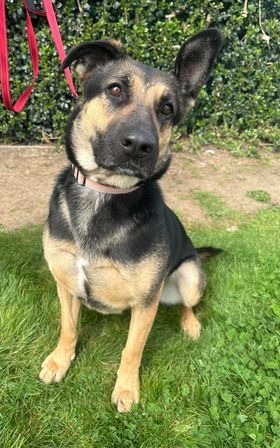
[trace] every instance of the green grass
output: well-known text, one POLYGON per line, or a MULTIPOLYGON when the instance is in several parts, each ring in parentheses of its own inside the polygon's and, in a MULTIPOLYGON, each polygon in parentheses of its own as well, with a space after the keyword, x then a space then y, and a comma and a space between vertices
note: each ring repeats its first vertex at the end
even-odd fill
POLYGON ((257 201, 257 202, 270 203, 271 201, 271 197, 269 193, 263 190, 251 190, 247 192, 247 196, 257 201))
POLYGON ((54 283, 43 259, 41 245, 41 228, 0 233, 0 285, 1 290, 0 327, 0 439, 2 448, 78 448, 213 448, 280 447, 280 403, 279 398, 280 366, 279 340, 280 314, 279 293, 280 249, 279 245, 280 211, 276 208, 270 208, 260 213, 233 233, 219 228, 192 228, 190 234, 197 245, 214 245, 225 249, 225 253, 205 263, 208 279, 207 292, 197 310, 203 325, 202 338, 197 342, 188 341, 179 330, 179 307, 165 308, 161 306, 145 349, 141 373, 141 404, 128 415, 118 414, 110 402, 110 395, 113 388, 121 350, 125 342, 129 320, 129 313, 118 316, 102 316, 84 309, 80 323, 78 352, 77 357, 64 381, 60 384, 47 386, 39 382, 38 377, 41 362, 56 344, 59 325, 59 310, 54 283))
POLYGON ((234 224, 242 221, 242 217, 241 213, 228 207, 222 199, 214 193, 210 192, 196 190, 191 193, 191 198, 197 202, 199 206, 203 209, 207 216, 210 217, 215 224, 223 227, 226 224, 234 224))

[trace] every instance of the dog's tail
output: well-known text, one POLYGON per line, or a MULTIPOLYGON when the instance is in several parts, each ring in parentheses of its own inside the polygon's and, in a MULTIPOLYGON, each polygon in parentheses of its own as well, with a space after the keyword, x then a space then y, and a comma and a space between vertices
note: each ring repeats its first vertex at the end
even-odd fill
POLYGON ((196 248, 196 250, 201 260, 207 259, 210 257, 212 257, 218 255, 223 252, 223 249, 211 247, 198 247, 200 248, 196 248))

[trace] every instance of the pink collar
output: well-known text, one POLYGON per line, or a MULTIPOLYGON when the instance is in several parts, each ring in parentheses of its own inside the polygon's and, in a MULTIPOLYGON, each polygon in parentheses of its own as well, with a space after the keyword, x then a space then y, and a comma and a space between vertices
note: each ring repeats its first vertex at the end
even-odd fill
POLYGON ((80 170, 73 164, 72 165, 72 174, 74 177, 77 183, 82 186, 85 186, 96 191, 109 194, 124 194, 132 192, 136 190, 141 186, 139 185, 128 188, 119 188, 111 186, 104 185, 86 177, 86 176, 82 174, 80 170))

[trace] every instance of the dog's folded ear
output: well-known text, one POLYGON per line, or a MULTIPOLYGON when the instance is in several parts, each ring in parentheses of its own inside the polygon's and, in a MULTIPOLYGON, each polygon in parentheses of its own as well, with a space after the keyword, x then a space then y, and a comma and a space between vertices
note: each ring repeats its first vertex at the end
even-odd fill
POLYGON ((121 43, 119 41, 109 40, 89 41, 81 44, 71 49, 64 60, 61 66, 61 71, 70 66, 74 61, 75 65, 75 69, 78 74, 79 80, 82 84, 89 74, 93 72, 97 66, 105 64, 113 60, 119 59, 125 56, 125 53, 121 43))
POLYGON ((212 70, 215 59, 221 48, 223 41, 223 35, 218 29, 210 28, 195 35, 186 41, 181 47, 177 56, 175 64, 175 74, 182 86, 184 94, 187 100, 193 98, 195 99, 200 89, 206 82, 212 70))

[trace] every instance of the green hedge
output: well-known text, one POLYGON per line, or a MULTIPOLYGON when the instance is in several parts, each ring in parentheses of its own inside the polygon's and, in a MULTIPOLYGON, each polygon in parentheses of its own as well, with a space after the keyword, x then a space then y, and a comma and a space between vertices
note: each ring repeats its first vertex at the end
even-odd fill
MULTIPOLYGON (((172 69, 178 47, 186 38, 204 28, 211 26, 219 27, 225 35, 225 44, 215 69, 215 75, 200 94, 198 103, 195 109, 188 117, 181 128, 185 134, 193 132, 197 135, 204 135, 211 129, 227 129, 227 133, 243 134, 249 138, 275 142, 280 140, 277 124, 280 115, 279 92, 277 88, 280 78, 279 55, 279 25, 277 2, 268 0, 262 3, 262 16, 263 26, 270 39, 269 43, 264 40, 259 24, 257 0, 248 0, 248 17, 242 17, 243 1, 169 0, 152 1, 148 0, 90 2, 79 0, 83 11, 79 11, 76 0, 68 0, 63 2, 56 1, 55 5, 64 43, 68 50, 72 46, 85 40, 112 37, 122 40, 130 54, 144 62, 165 69, 172 69)), ((59 71, 59 61, 45 19, 33 17, 39 43, 40 61, 40 73, 36 88, 25 110, 19 114, 9 113, 0 105, 0 122, 1 142, 38 142, 45 138, 55 139, 60 137, 63 133, 66 117, 75 100, 71 96, 63 75, 59 71)), ((13 93, 20 91, 29 83, 31 71, 26 42, 24 13, 18 0, 8 0, 10 60, 13 93)))

